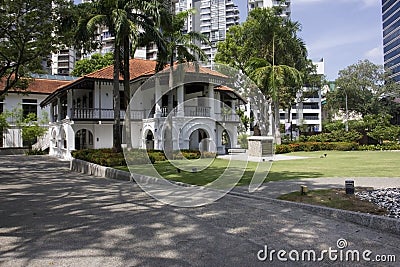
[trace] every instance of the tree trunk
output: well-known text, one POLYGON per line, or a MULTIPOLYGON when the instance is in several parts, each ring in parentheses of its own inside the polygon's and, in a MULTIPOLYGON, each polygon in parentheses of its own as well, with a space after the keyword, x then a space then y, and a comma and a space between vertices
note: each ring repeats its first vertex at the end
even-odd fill
POLYGON ((173 142, 172 129, 173 125, 172 116, 173 113, 171 108, 172 106, 172 89, 174 85, 174 74, 173 65, 170 66, 169 81, 168 102, 168 115, 166 119, 166 123, 164 131, 164 152, 167 158, 172 159, 173 151, 173 142))
POLYGON ((125 37, 123 47, 124 52, 123 61, 124 71, 123 69, 124 77, 124 98, 126 110, 125 121, 125 135, 127 148, 128 150, 132 149, 131 128, 130 112, 131 108, 129 105, 131 96, 130 85, 130 73, 129 69, 130 69, 129 63, 130 57, 130 44, 129 37, 125 37))
POLYGON ((120 113, 120 99, 119 86, 120 64, 120 46, 115 40, 114 53, 114 60, 113 83, 113 91, 114 113, 113 136, 113 147, 114 151, 119 152, 123 151, 122 150, 121 144, 120 113))
POLYGON ((275 100, 274 101, 274 127, 275 131, 274 132, 275 140, 276 144, 281 144, 281 140, 280 125, 280 119, 279 106, 279 102, 275 100))

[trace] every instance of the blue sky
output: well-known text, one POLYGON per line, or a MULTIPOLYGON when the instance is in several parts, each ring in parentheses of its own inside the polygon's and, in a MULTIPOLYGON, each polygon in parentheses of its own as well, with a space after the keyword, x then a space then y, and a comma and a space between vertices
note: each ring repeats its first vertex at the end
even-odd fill
MULTIPOLYGON (((316 60, 324 57, 325 65, 325 74, 329 80, 336 80, 338 71, 358 62, 359 60, 368 59, 376 64, 383 64, 382 32, 381 13, 381 0, 292 0, 292 19, 301 23, 302 31, 298 34, 306 43, 310 59, 316 60)), ((233 0, 239 6, 241 21, 245 20, 247 16, 247 0, 233 0)))
MULTIPOLYGON (((325 74, 329 80, 337 79, 338 71, 358 62, 359 60, 368 59, 376 64, 383 64, 382 35, 381 10, 381 0, 292 0, 292 20, 300 22, 302 26, 302 30, 298 35, 303 39, 307 46, 309 57, 314 60, 324 58, 325 62, 325 74)), ((242 21, 246 19, 247 13, 246 0, 235 0, 240 10, 240 16, 242 21)))

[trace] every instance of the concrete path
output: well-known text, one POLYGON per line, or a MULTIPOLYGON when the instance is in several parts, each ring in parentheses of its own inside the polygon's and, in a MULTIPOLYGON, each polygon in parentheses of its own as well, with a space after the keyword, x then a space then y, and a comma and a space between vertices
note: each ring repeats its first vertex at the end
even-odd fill
POLYGON ((309 158, 310 157, 296 156, 292 156, 280 154, 278 154, 268 157, 267 156, 261 157, 254 157, 250 156, 249 157, 247 153, 235 153, 237 154, 219 155, 218 158, 228 160, 253 161, 252 162, 274 161, 292 160, 309 158))
POLYGON ((296 208, 289 208, 269 201, 245 198, 229 195, 210 205, 198 208, 178 208, 165 205, 154 200, 143 192, 134 183, 97 178, 68 171, 69 162, 61 162, 48 157, 0 156, 0 266, 270 266, 397 266, 400 259, 400 236, 381 232, 336 219, 327 218, 296 208), (318 253, 326 249, 337 249, 337 240, 341 238, 346 239, 349 250, 372 251, 371 257, 378 255, 395 255, 398 263, 354 262, 330 260, 326 253, 324 262, 279 262, 275 253, 273 262, 259 262, 256 254, 267 245, 270 250, 314 250, 318 253))

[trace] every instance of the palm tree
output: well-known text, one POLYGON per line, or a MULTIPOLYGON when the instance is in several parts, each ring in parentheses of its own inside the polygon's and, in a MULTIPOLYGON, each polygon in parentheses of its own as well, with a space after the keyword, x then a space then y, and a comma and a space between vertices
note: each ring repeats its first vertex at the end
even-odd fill
POLYGON ((279 111, 280 105, 280 100, 284 94, 289 94, 291 90, 298 88, 302 85, 302 76, 301 72, 294 68, 286 65, 277 65, 271 64, 266 60, 262 58, 254 58, 249 61, 246 71, 257 85, 261 89, 265 95, 269 95, 272 100, 274 119, 273 133, 275 137, 275 141, 277 144, 281 144, 280 125, 280 115, 279 111))
POLYGON ((106 27, 111 35, 115 37, 114 44, 114 54, 113 89, 114 111, 113 138, 113 148, 117 151, 121 151, 120 106, 120 85, 119 78, 122 73, 124 78, 125 98, 129 99, 130 95, 129 84, 130 79, 129 70, 129 61, 131 53, 136 49, 131 49, 131 44, 137 44, 136 41, 141 31, 145 31, 151 29, 153 30, 157 23, 159 13, 158 6, 158 1, 154 0, 147 1, 133 0, 100 0, 93 3, 97 13, 87 22, 87 28, 89 32, 96 32, 99 27, 106 27))
MULTIPOLYGON (((172 88, 174 85, 174 63, 193 62, 199 60, 206 61, 207 57, 203 50, 199 46, 200 43, 209 43, 209 41, 205 35, 193 31, 185 33, 183 30, 186 22, 190 16, 196 12, 194 9, 192 9, 174 14, 172 8, 169 10, 164 8, 161 23, 161 28, 165 42, 165 50, 158 54, 158 70, 163 69, 169 62, 169 86, 170 90, 168 99, 172 100, 172 88)), ((173 146, 172 141, 172 117, 168 115, 165 136, 164 149, 167 157, 172 155, 173 146)), ((172 102, 169 101, 169 109, 172 109, 172 102)))
POLYGON ((206 36, 198 32, 193 31, 185 33, 184 30, 185 23, 191 15, 196 13, 196 9, 191 9, 174 14, 164 8, 161 23, 161 27, 166 45, 165 53, 158 53, 158 59, 160 63, 160 69, 169 63, 173 67, 175 60, 179 63, 196 61, 199 60, 207 60, 207 56, 199 46, 200 43, 210 43, 206 36))
MULTIPOLYGON (((158 1, 137 1, 121 1, 125 2, 123 18, 118 38, 122 40, 122 50, 123 57, 122 66, 123 70, 122 74, 123 78, 125 107, 129 108, 129 103, 131 95, 130 86, 130 59, 134 54, 138 45, 147 45, 150 41, 157 43, 161 51, 164 50, 164 44, 159 30, 160 10, 160 5, 158 1)), ((128 150, 132 147, 131 138, 130 110, 127 110, 125 118, 126 142, 128 150)))

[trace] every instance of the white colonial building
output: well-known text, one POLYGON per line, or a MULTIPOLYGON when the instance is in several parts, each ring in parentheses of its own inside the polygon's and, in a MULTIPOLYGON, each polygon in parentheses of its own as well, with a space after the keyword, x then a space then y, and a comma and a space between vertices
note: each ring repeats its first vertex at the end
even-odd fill
MULTIPOLYGON (((236 114, 235 110, 244 100, 233 90, 225 86, 227 77, 217 72, 202 67, 198 69, 190 65, 185 65, 184 76, 180 75, 184 80, 173 85, 173 89, 169 91, 169 71, 158 73, 154 78, 156 61, 137 59, 131 59, 130 66, 130 86, 132 99, 128 109, 125 104, 122 80, 120 76, 121 120, 125 130, 127 123, 126 114, 129 109, 131 128, 130 138, 133 148, 164 150, 165 141, 165 132, 167 120, 167 116, 171 116, 172 125, 173 149, 190 149, 224 153, 227 148, 236 147, 237 141, 237 127, 239 123, 239 118, 236 114)), ((103 69, 87 75, 59 88, 41 103, 41 107, 50 106, 50 154, 67 159, 71 157, 71 151, 86 148, 111 148, 113 144, 114 105, 113 100, 113 65, 103 69)), ((128 137, 123 130, 122 140, 125 144, 128 137)))
MULTIPOLYGON (((9 127, 0 132, 0 148, 20 148, 26 145, 22 137, 22 133, 21 128, 18 124, 17 112, 21 112, 24 117, 31 113, 35 114, 37 118, 41 118, 45 117, 50 113, 50 109, 48 107, 40 108, 39 104, 54 91, 58 87, 62 85, 68 84, 74 77, 67 77, 48 75, 40 76, 36 75, 35 78, 30 81, 27 90, 11 89, 4 97, 0 98, 0 113, 13 113, 15 116, 9 116, 7 119, 9 127)), ((46 142, 37 147, 39 148, 46 149, 46 142)), ((0 89, 4 83, 0 81, 0 89)), ((47 128, 47 124, 42 126, 47 128)), ((43 139, 38 141, 44 141, 44 137, 43 139)))

